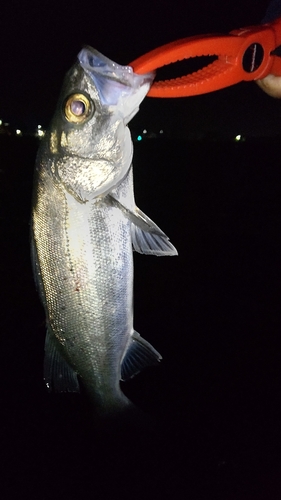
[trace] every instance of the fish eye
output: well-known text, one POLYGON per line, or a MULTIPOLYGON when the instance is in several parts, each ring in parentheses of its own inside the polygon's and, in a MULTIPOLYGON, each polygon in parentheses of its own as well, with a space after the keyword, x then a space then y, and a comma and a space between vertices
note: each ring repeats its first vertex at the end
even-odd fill
POLYGON ((81 124, 88 120, 92 114, 94 106, 92 102, 88 97, 80 93, 76 93, 69 96, 66 100, 64 106, 64 113, 66 118, 69 122, 77 124, 81 124))

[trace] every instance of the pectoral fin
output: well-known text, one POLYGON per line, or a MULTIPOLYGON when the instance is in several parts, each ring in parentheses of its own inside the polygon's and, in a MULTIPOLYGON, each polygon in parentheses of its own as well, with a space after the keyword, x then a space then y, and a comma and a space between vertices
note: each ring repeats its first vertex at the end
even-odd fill
POLYGON ((132 223, 131 232, 133 249, 140 253, 161 256, 168 256, 179 255, 176 249, 171 243, 166 235, 151 219, 138 208, 136 207, 134 211, 130 210, 118 201, 115 197, 108 195, 111 205, 115 206, 121 210, 126 217, 130 219, 132 223))
POLYGON ((136 224, 132 223, 131 230, 132 242, 134 250, 138 252, 143 254, 147 254, 159 256, 170 256, 179 255, 176 249, 169 240, 169 239, 162 231, 162 234, 150 231, 146 231, 136 224))
POLYGON ((158 351, 156 351, 150 343, 145 340, 134 330, 132 337, 121 366, 121 380, 125 381, 126 380, 133 377, 138 373, 144 368, 153 365, 157 364, 162 358, 158 351))
POLYGON ((48 391, 61 392, 80 392, 79 384, 76 372, 70 367, 60 353, 56 344, 56 340, 52 332, 47 329, 45 344, 44 373, 44 380, 48 391))

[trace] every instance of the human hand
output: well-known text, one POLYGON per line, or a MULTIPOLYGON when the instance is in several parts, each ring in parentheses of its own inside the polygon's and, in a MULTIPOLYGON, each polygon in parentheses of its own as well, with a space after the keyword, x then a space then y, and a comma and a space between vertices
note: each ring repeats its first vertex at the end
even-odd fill
POLYGON ((265 78, 258 80, 256 80, 256 82, 261 89, 265 92, 272 97, 279 98, 281 98, 281 78, 280 76, 276 76, 272 74, 268 74, 265 78))

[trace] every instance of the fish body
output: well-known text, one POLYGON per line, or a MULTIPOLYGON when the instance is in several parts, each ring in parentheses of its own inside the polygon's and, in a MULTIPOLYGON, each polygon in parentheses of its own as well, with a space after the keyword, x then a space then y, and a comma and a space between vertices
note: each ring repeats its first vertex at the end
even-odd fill
POLYGON ((119 382, 133 376, 145 366, 159 362, 161 355, 133 329, 133 248, 142 253, 161 255, 173 255, 177 253, 165 234, 135 205, 133 189, 132 154, 132 142, 127 124, 137 111, 153 80, 153 74, 135 75, 129 67, 119 66, 87 46, 80 52, 76 63, 66 76, 56 112, 48 132, 42 141, 36 163, 32 215, 32 254, 35 277, 46 315, 47 331, 45 346, 44 377, 48 389, 58 391, 80 391, 77 375, 94 403, 97 412, 106 414, 122 411, 131 405, 121 390, 119 382))

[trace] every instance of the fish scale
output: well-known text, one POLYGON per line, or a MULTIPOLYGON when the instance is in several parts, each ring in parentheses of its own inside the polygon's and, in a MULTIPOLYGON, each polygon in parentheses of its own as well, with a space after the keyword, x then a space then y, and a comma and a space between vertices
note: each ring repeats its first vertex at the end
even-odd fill
POLYGON ((133 248, 140 253, 155 255, 177 255, 176 250, 167 237, 135 204, 133 191, 132 156, 132 144, 127 124, 130 118, 137 112, 139 104, 145 96, 153 79, 153 75, 135 75, 130 68, 119 66, 92 49, 86 48, 79 53, 77 62, 67 75, 55 115, 48 132, 42 142, 37 156, 32 215, 32 249, 34 273, 46 315, 47 331, 45 345, 44 378, 48 390, 78 392, 81 382, 99 414, 110 414, 128 409, 132 405, 120 389, 120 380, 132 377, 145 367, 160 361, 161 355, 133 329, 133 248))

